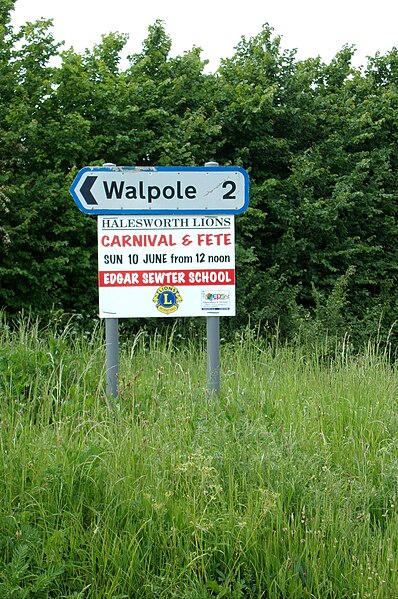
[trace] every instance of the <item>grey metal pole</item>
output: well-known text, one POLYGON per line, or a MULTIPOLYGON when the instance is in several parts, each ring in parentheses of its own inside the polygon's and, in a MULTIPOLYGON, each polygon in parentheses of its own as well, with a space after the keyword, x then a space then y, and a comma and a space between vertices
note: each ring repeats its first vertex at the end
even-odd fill
MULTIPOLYGON (((207 338, 207 381, 208 391, 211 393, 219 394, 220 390, 220 316, 209 316, 206 318, 207 338)), ((218 166, 218 162, 206 162, 204 166, 209 167, 218 166)))
MULTIPOLYGON (((119 354, 118 331, 118 318, 105 318, 105 325, 106 347, 106 392, 107 396, 117 397, 118 393, 117 377, 119 368, 119 354)), ((104 163, 103 167, 111 167, 116 166, 116 163, 104 163)))
POLYGON ((207 375, 208 391, 211 393, 219 394, 220 390, 220 316, 207 316, 207 375))
POLYGON ((107 396, 111 396, 116 399, 118 393, 117 378, 119 368, 118 335, 118 318, 106 318, 105 321, 106 347, 106 392, 107 396))

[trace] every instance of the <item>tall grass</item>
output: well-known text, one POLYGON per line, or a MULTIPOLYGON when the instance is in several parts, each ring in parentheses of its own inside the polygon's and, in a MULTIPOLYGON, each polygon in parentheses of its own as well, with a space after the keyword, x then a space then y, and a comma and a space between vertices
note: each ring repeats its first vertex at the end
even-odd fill
POLYGON ((398 430, 397 373, 387 353, 369 343, 362 353, 353 355, 345 344, 333 352, 266 341, 248 331, 222 347, 221 392, 219 398, 206 393, 206 357, 201 339, 179 339, 173 330, 164 335, 140 333, 123 343, 121 351, 119 395, 111 410, 104 395, 104 342, 101 326, 91 337, 78 336, 70 325, 61 333, 23 319, 12 331, 3 318, 0 323, 0 420, 0 597, 9 598, 219 598, 398 598, 397 533, 398 430))

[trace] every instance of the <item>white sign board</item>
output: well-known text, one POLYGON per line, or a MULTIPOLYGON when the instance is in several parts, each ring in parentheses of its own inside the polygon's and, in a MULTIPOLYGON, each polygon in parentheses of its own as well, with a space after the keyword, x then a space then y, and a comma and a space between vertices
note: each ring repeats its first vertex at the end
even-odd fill
POLYGON ((80 170, 72 184, 70 192, 80 210, 89 214, 143 214, 147 213, 158 214, 238 214, 247 209, 249 201, 249 179, 246 171, 239 167, 130 167, 105 166, 103 167, 86 167, 80 170))
POLYGON ((216 315, 235 316, 235 247, 234 216, 230 215, 129 216, 115 215, 98 216, 98 250, 100 318, 203 316, 216 315))

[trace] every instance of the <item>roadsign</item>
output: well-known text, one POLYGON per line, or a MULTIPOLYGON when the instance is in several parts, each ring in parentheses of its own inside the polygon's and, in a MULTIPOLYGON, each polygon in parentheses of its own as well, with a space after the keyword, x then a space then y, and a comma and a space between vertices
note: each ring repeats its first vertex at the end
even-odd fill
POLYGON ((249 180, 247 172, 240 167, 130 167, 105 166, 101 167, 85 167, 79 171, 69 191, 81 211, 88 214, 184 214, 239 214, 247 209, 249 201, 249 180))
POLYGON ((100 318, 215 316, 235 316, 235 240, 233 215, 166 215, 124 216, 116 214, 98 216, 98 273, 100 318))

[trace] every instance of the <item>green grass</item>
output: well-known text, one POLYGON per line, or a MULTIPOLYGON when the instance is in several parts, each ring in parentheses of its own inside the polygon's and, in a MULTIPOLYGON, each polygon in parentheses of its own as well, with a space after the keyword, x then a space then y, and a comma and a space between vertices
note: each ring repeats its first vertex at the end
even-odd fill
POLYGON ((201 338, 181 339, 174 333, 147 335, 144 331, 121 344, 119 395, 110 408, 104 396, 104 341, 101 327, 92 335, 77 334, 70 323, 61 334, 23 319, 11 331, 4 318, 0 322, 0 598, 144 598, 257 598, 398 598, 398 524, 397 495, 398 469, 398 376, 388 354, 370 345, 361 353, 352 356, 345 345, 333 351, 264 341, 249 332, 222 346, 221 396, 209 396, 206 390, 206 355, 201 338))

